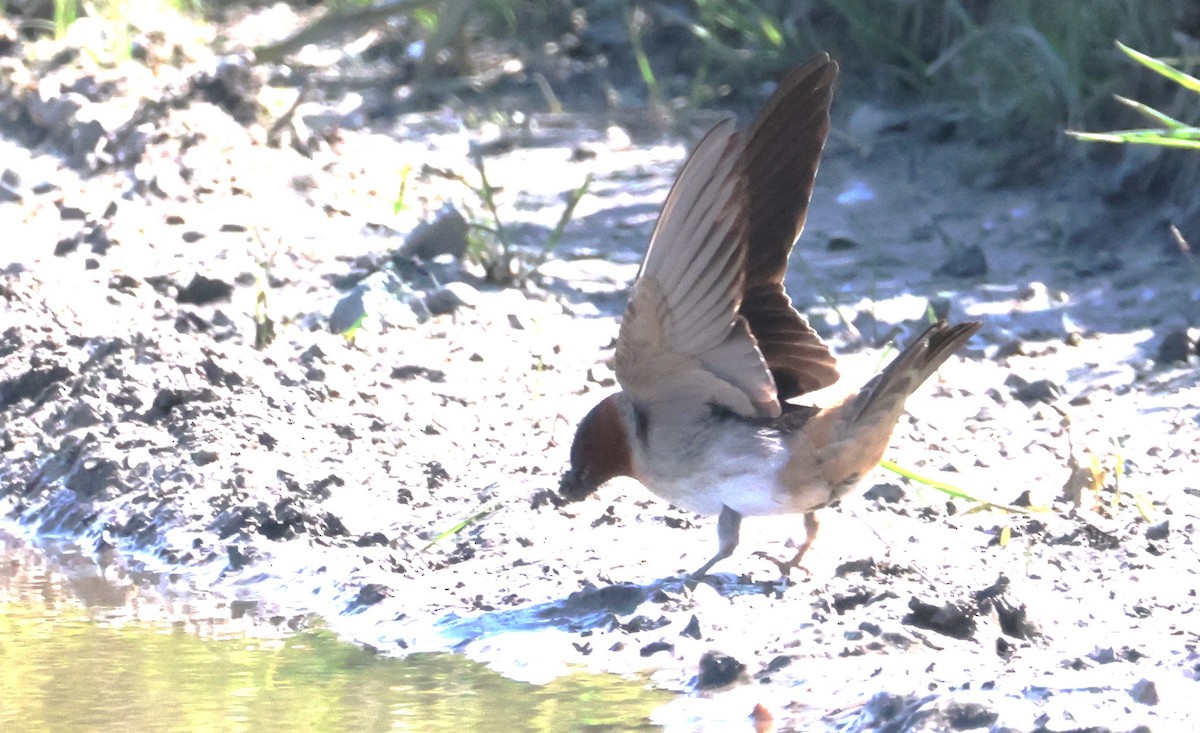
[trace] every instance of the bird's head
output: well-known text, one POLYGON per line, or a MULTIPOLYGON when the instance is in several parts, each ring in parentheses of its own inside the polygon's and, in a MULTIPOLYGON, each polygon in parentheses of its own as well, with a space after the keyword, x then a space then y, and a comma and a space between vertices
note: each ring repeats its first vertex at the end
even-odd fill
POLYGON ((559 490, 560 495, 569 501, 579 501, 594 493, 602 484, 617 476, 633 476, 631 451, 626 427, 622 418, 618 395, 611 395, 600 402, 585 416, 578 426, 571 449, 569 470, 562 477, 559 490))

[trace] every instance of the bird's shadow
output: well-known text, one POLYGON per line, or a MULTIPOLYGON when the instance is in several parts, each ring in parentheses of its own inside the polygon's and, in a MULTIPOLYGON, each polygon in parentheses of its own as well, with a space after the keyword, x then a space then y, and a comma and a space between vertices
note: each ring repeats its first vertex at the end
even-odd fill
POLYGON ((697 580, 685 575, 659 579, 642 584, 622 583, 585 588, 559 599, 518 608, 493 611, 471 616, 461 616, 451 611, 433 623, 437 634, 449 648, 458 650, 471 642, 500 634, 554 629, 574 633, 619 625, 619 618, 633 615, 641 605, 664 594, 673 595, 689 593, 699 584, 708 584, 724 597, 747 595, 780 595, 793 585, 785 579, 753 581, 727 573, 718 573, 697 580))

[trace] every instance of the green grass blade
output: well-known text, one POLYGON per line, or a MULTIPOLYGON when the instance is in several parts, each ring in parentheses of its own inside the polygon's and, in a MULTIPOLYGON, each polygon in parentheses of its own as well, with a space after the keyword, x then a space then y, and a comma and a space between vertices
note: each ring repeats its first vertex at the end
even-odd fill
POLYGON ((1012 513, 1026 514, 1038 510, 1032 507, 1023 507, 993 502, 978 498, 957 487, 947 483, 932 479, 900 466, 889 460, 884 460, 880 462, 881 467, 955 498, 961 499, 992 508, 1012 513))
POLYGON ((1137 51, 1117 41, 1116 45, 1123 52, 1139 63, 1193 92, 1200 93, 1200 80, 1174 68, 1167 64, 1157 59, 1137 51))
POLYGON ((1188 128, 1188 125, 1144 104, 1128 98, 1117 95, 1113 96, 1119 102, 1129 107, 1169 129, 1174 130, 1188 128))
POLYGON ((405 163, 402 168, 401 173, 401 179, 398 194, 393 204, 393 214, 398 214, 405 209, 405 198, 412 167, 410 163, 405 163))
POLYGON ((661 99, 658 84, 649 59, 642 42, 640 22, 638 16, 642 12, 638 10, 631 10, 626 6, 625 17, 626 25, 639 72, 646 87, 651 103, 657 108, 661 108, 661 99))
POLYGON ((423 553, 427 551, 436 544, 445 539, 459 533, 471 525, 486 517, 498 509, 503 506, 503 502, 496 502, 479 510, 473 514, 463 519, 444 531, 440 533, 433 538, 419 551, 423 553))
POLYGON ((1105 133, 1090 133, 1067 130, 1067 134, 1080 140, 1098 142, 1137 144, 1145 144, 1188 149, 1200 149, 1200 128, 1183 128, 1185 129, 1165 131, 1153 129, 1133 130, 1105 133))
POLYGON ((577 205, 590 188, 594 177, 589 171, 581 185, 570 194, 563 212, 558 222, 547 239, 540 255, 543 262, 557 246, 565 228, 572 218, 577 205))
POLYGON ((1138 492, 1134 494, 1135 501, 1135 505, 1143 519, 1148 523, 1154 523, 1154 510, 1152 504, 1142 493, 1138 492))
POLYGON ((764 14, 760 19, 760 25, 763 35, 772 46, 781 49, 785 47, 785 40, 783 34, 778 27, 769 17, 764 14))

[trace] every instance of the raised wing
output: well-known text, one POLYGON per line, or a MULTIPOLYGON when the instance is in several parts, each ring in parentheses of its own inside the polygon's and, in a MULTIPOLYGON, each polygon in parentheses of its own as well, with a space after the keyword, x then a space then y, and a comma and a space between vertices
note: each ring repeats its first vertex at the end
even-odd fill
POLYGON ((738 165, 742 146, 731 119, 719 123, 700 141, 683 166, 663 206, 620 329, 615 364, 617 378, 635 404, 718 404, 745 416, 777 416, 780 410, 773 380, 744 318, 738 316, 745 273, 747 223, 743 203, 745 184, 738 165))
POLYGON ((702 139, 685 163, 664 204, 621 327, 616 356, 617 379, 635 403, 719 404, 743 416, 777 417, 781 401, 831 384, 839 378, 833 355, 788 299, 783 283, 791 248, 803 227, 819 160, 830 127, 829 112, 837 66, 823 53, 790 72, 744 135, 736 134, 732 120, 719 123, 702 139))
POLYGON ((822 52, 788 73, 748 130, 742 159, 748 220, 747 263, 743 298, 738 313, 745 318, 775 379, 780 401, 831 385, 839 379, 834 356, 801 314, 794 309, 783 285, 789 255, 804 226, 819 161, 830 127, 829 109, 838 65, 822 52))

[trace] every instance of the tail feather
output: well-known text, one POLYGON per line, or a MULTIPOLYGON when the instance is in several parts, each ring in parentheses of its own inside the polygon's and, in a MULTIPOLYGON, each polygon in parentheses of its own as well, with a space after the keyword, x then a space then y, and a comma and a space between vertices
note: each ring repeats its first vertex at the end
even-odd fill
POLYGON ((901 404, 951 356, 960 349, 981 326, 980 322, 966 322, 950 325, 940 320, 930 326, 881 372, 864 387, 855 401, 854 422, 870 411, 901 404))

